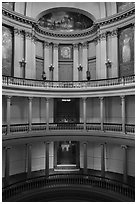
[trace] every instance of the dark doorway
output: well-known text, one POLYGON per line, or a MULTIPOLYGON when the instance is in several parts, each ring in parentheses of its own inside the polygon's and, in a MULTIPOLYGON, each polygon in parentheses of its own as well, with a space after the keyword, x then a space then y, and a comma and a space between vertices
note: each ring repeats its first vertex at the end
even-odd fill
POLYGON ((57 123, 79 123, 79 99, 54 99, 54 122, 57 123))
POLYGON ((55 142, 55 146, 54 144, 55 150, 54 148, 55 155, 54 155, 56 159, 55 160, 55 168, 58 167, 69 168, 67 167, 72 168, 80 167, 79 166, 79 142, 73 141, 58 141, 60 142, 55 142))

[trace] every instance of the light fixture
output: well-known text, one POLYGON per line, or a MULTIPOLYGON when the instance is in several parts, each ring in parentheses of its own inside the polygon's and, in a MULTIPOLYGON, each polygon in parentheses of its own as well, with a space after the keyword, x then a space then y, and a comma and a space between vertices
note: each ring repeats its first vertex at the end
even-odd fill
POLYGON ((20 66, 25 68, 26 62, 24 58, 23 57, 21 61, 19 61, 20 65, 20 66))
POLYGON ((107 60, 105 63, 107 68, 111 68, 111 66, 112 62, 108 59, 107 60))
POLYGON ((70 99, 62 99, 63 102, 70 102, 72 100, 70 99))

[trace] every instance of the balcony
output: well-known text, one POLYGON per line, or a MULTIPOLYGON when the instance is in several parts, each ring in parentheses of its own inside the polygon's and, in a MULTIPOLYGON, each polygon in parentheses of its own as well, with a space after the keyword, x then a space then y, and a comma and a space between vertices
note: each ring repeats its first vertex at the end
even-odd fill
POLYGON ((12 77, 7 76, 3 76, 2 78, 2 82, 3 94, 6 95, 8 94, 20 96, 21 95, 25 96, 44 97, 59 97, 60 95, 64 97, 79 97, 82 95, 81 94, 86 97, 91 96, 99 96, 120 95, 124 94, 126 95, 130 95, 135 93, 135 76, 130 76, 119 78, 103 79, 99 80, 83 81, 47 81, 28 79, 12 77), (16 88, 16 92, 12 93, 16 88))
POLYGON ((25 180, 21 182, 18 182, 7 187, 3 188, 3 201, 21 201, 24 197, 29 198, 29 194, 31 191, 31 196, 33 196, 37 194, 38 197, 39 189, 44 190, 43 193, 48 192, 49 188, 52 192, 53 190, 53 195, 55 196, 56 189, 60 188, 59 189, 58 191, 62 191, 66 189, 67 189, 67 191, 71 189, 75 189, 84 188, 81 190, 87 190, 85 191, 89 192, 89 196, 96 193, 97 192, 103 196, 108 197, 109 197, 109 200, 127 201, 128 202, 134 201, 135 192, 134 191, 134 187, 125 184, 108 178, 103 178, 99 176, 75 174, 74 173, 72 174, 55 174, 51 175, 48 177, 43 176, 29 179, 30 180, 25 180))

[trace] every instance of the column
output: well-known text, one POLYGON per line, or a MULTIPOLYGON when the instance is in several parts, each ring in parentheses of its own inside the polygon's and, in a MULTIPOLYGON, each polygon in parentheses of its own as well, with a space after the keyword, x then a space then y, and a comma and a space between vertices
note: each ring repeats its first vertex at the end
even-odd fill
POLYGON ((30 97, 28 98, 29 106, 28 118, 29 130, 30 131, 31 131, 32 125, 32 97, 30 97))
POLYGON ((112 68, 111 67, 112 71, 112 76, 114 77, 118 77, 118 71, 119 73, 118 66, 118 30, 113 30, 111 33, 111 45, 112 49, 111 52, 112 52, 111 54, 112 68))
POLYGON ((45 142, 45 175, 48 176, 49 176, 49 145, 50 143, 49 142, 45 142))
POLYGON ((35 60, 36 62, 35 57, 36 57, 35 48, 35 36, 33 36, 33 32, 34 32, 32 29, 32 33, 28 32, 25 33, 26 37, 26 71, 25 69, 26 74, 26 78, 28 78, 35 79, 36 77, 36 65, 35 60))
POLYGON ((121 111, 122 117, 122 132, 125 133, 125 96, 121 96, 121 109, 122 113, 121 111))
POLYGON ((27 151, 27 178, 31 178, 31 163, 32 157, 31 159, 32 155, 32 153, 31 149, 32 151, 32 146, 29 144, 26 145, 27 151))
POLYGON ((23 42, 24 38, 22 34, 21 35, 21 31, 15 28, 14 31, 14 48, 16 51, 14 54, 14 77, 23 77, 24 73, 22 72, 24 72, 23 67, 20 66, 20 62, 24 59, 23 52, 24 47, 23 46, 24 43, 23 42))
POLYGON ((49 130, 49 98, 46 98, 46 130, 49 130))
POLYGON ((84 174, 87 174, 87 142, 84 142, 83 146, 84 148, 84 163, 83 161, 84 165, 84 174))
POLYGON ((108 78, 107 77, 107 71, 106 64, 105 64, 107 59, 106 58, 106 33, 101 33, 100 36, 100 57, 101 61, 100 70, 100 74, 99 78, 102 79, 108 78))
POLYGON ((86 114, 87 116, 86 111, 86 99, 88 98, 83 98, 83 120, 84 126, 84 130, 86 130, 86 125, 87 117, 86 114))
POLYGON ((10 132, 10 121, 11 117, 10 119, 11 115, 11 96, 7 96, 7 134, 11 133, 10 132))
POLYGON ((73 81, 78 81, 78 65, 79 67, 78 62, 78 44, 74 44, 73 47, 73 81))
POLYGON ((9 185, 9 181, 10 171, 10 147, 5 147, 5 179, 4 184, 5 186, 9 185))
POLYGON ((54 168, 58 167, 57 166, 57 142, 54 142, 54 168))
POLYGON ((54 44, 53 47, 53 62, 54 70, 53 79, 54 81, 58 81, 58 44, 54 44))
POLYGON ((99 36, 98 36, 95 41, 96 49, 96 79, 100 79, 100 68, 101 70, 100 62, 101 58, 100 55, 101 57, 100 48, 100 40, 99 36))
POLYGON ((105 144, 101 144, 101 177, 105 177, 105 144))
POLYGON ((102 97, 100 97, 100 118, 101 128, 102 132, 103 130, 104 116, 104 102, 103 104, 104 100, 103 102, 104 98, 102 97))
POLYGON ((47 80, 51 79, 49 77, 49 68, 50 64, 49 59, 50 55, 49 50, 49 43, 48 42, 44 42, 44 70, 46 74, 47 80))
POLYGON ((83 74, 83 80, 87 80, 86 73, 88 69, 88 45, 89 44, 85 43, 83 45, 83 53, 82 60, 83 74))
POLYGON ((126 183, 127 183, 127 146, 126 145, 122 145, 121 147, 123 150, 123 182, 126 183))

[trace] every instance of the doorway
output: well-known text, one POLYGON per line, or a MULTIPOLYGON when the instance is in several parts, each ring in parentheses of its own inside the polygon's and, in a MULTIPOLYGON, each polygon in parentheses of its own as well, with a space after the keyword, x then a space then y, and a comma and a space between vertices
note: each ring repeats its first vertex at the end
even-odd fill
POLYGON ((79 123, 79 111, 80 113, 79 106, 79 99, 54 99, 54 122, 57 123, 79 123))
POLYGON ((55 142, 54 145, 54 159, 55 157, 54 164, 55 168, 59 168, 63 169, 67 168, 72 169, 79 168, 79 142, 75 141, 58 141, 60 142, 55 142))

